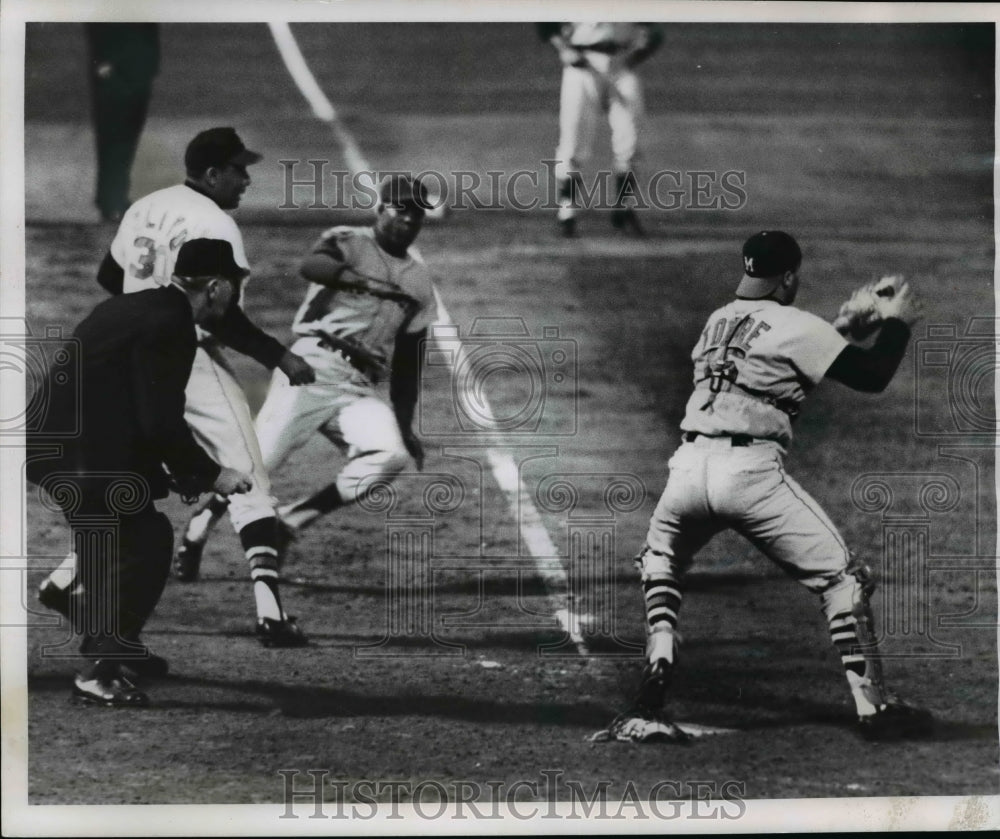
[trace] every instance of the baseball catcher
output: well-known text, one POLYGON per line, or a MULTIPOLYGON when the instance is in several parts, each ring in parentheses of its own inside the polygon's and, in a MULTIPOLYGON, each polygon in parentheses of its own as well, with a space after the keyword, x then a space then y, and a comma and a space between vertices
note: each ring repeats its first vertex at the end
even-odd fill
POLYGON ((859 391, 880 392, 889 384, 903 357, 919 307, 905 282, 891 277, 856 292, 841 310, 834 325, 793 306, 800 283, 801 250, 793 237, 781 231, 765 231, 752 236, 743 247, 743 274, 733 300, 711 314, 693 351, 694 385, 681 426, 682 442, 670 460, 668 482, 651 518, 644 545, 636 559, 646 606, 647 660, 633 705, 595 737, 640 742, 683 742, 688 735, 663 716, 663 705, 676 662, 678 622, 686 575, 697 553, 716 533, 733 528, 817 597, 844 670, 862 736, 875 740, 927 734, 933 722, 930 713, 899 700, 886 686, 874 631, 870 599, 876 583, 868 566, 852 556, 839 532, 820 506, 784 469, 783 458, 792 437, 792 425, 806 396, 827 376, 859 391), (860 336, 880 331, 869 349, 848 344, 840 332, 860 336))

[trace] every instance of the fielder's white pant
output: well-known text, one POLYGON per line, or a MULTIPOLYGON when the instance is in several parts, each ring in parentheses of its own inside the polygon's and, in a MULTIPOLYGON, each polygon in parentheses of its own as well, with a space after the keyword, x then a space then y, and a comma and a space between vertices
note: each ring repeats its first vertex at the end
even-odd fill
POLYGON ((566 66, 563 70, 560 100, 560 133, 555 174, 558 179, 565 179, 590 158, 599 117, 606 112, 611 131, 611 141, 615 172, 623 174, 631 170, 637 153, 639 133, 638 124, 643 112, 643 101, 641 83, 636 73, 624 66, 618 57, 587 50, 588 66, 583 68, 566 66))
POLYGON ((196 440, 221 466, 238 470, 252 477, 252 488, 248 493, 230 495, 229 512, 234 529, 238 532, 252 522, 275 515, 270 483, 255 433, 251 412, 245 395, 218 346, 210 342, 199 343, 186 391, 185 418, 196 440))
POLYGON ((646 553, 643 579, 654 578, 670 565, 680 574, 690 567, 694 554, 717 533, 729 527, 744 536, 787 573, 813 591, 820 593, 841 576, 851 559, 846 544, 820 506, 783 470, 783 449, 776 443, 758 443, 743 447, 732 446, 729 439, 699 436, 692 442, 682 444, 670 460, 668 481, 651 519, 646 541, 651 548, 665 556, 646 553))
POLYGON ((315 369, 316 379, 312 384, 292 387, 283 373, 275 369, 265 402, 256 418, 256 429, 265 467, 271 473, 295 450, 303 445, 319 430, 346 455, 348 461, 336 478, 338 491, 345 502, 356 501, 362 481, 376 477, 392 479, 406 468, 410 461, 394 412, 375 392, 373 385, 337 352, 319 346, 319 338, 306 337, 298 340, 290 350, 303 357, 315 369))

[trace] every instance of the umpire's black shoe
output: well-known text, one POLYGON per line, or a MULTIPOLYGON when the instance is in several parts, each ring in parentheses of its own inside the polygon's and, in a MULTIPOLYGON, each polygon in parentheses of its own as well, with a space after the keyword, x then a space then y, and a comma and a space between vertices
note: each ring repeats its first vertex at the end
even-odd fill
POLYGON ((629 229, 636 235, 641 237, 645 235, 645 231, 640 223, 637 215, 634 209, 630 208, 616 208, 611 211, 611 224, 615 229, 624 230, 629 229))
POLYGON ((560 235, 564 238, 575 238, 577 234, 576 227, 576 218, 567 218, 558 220, 558 227, 560 235))
POLYGON ((126 659, 121 660, 122 667, 128 677, 141 681, 163 678, 168 675, 170 667, 168 659, 149 652, 146 656, 126 659))
POLYGON ((204 546, 205 544, 184 539, 176 552, 173 563, 174 576, 181 582, 193 582, 198 579, 204 546))
POLYGON ((308 639, 297 625, 293 616, 287 616, 283 621, 269 618, 258 618, 256 629, 256 634, 260 643, 267 648, 292 648, 308 646, 308 639))
POLYGON ((933 732, 933 717, 929 711, 905 703, 898 700, 892 700, 873 714, 859 717, 858 726, 863 738, 870 741, 887 741, 903 739, 927 737, 933 732))
POLYGON ((664 657, 652 662, 647 662, 642 673, 641 682, 634 704, 638 708, 656 711, 663 706, 670 678, 670 664, 664 657))
POLYGON ((70 612, 70 598, 69 589, 63 589, 59 587, 49 579, 45 579, 39 587, 37 594, 38 601, 44 606, 49 609, 57 612, 66 618, 69 618, 70 612))
POLYGON ((149 703, 148 696, 134 685, 119 669, 116 673, 106 675, 76 676, 71 697, 75 703, 108 707, 146 707, 149 703))

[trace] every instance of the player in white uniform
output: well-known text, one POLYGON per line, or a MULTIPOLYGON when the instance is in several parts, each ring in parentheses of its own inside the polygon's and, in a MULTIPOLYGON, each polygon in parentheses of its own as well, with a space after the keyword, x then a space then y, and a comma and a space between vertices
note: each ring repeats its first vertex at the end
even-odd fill
POLYGON ((693 352, 694 385, 681 426, 683 442, 670 460, 668 482, 651 519, 644 547, 635 561, 641 568, 647 618, 647 660, 639 692, 631 708, 616 718, 608 732, 612 738, 639 741, 680 741, 686 735, 660 715, 677 649, 675 633, 685 577, 695 555, 717 532, 730 528, 744 536, 784 570, 818 596, 856 705, 862 735, 873 740, 926 733, 932 723, 929 713, 899 701, 884 686, 869 600, 875 585, 868 567, 852 558, 842 537, 818 504, 784 470, 782 462, 802 401, 825 376, 859 390, 876 392, 886 388, 903 357, 917 309, 908 292, 899 294, 871 349, 848 345, 831 324, 792 305, 798 289, 801 252, 793 237, 776 230, 752 236, 743 247, 744 275, 736 291, 737 299, 712 313, 693 352))
POLYGON ((537 24, 539 35, 557 49, 563 68, 560 97, 559 142, 556 152, 555 174, 559 198, 558 223, 563 235, 571 237, 576 234, 577 195, 581 167, 590 157, 599 118, 605 112, 610 126, 615 180, 615 203, 610 218, 616 228, 631 227, 637 234, 642 232, 629 198, 639 194, 633 167, 638 155, 639 125, 643 110, 642 85, 634 69, 660 46, 663 36, 661 26, 648 23, 614 22, 537 24))
MULTIPOLYGON (((253 486, 249 492, 231 497, 230 514, 248 560, 258 614, 257 636, 265 646, 302 646, 306 638, 282 609, 277 582, 277 522, 268 478, 258 446, 246 398, 220 348, 223 344, 248 355, 267 367, 280 369, 297 386, 314 380, 313 370, 305 361, 251 323, 241 308, 245 280, 238 300, 208 332, 198 329, 199 344, 186 392, 185 418, 199 443, 221 465, 252 476, 253 486)), ((130 206, 98 272, 98 280, 111 294, 126 293, 169 284, 179 249, 187 239, 221 239, 231 243, 236 264, 250 273, 241 235, 233 219, 224 211, 235 209, 251 180, 245 167, 262 159, 258 153, 247 150, 233 128, 213 128, 196 135, 185 151, 186 183, 153 192, 130 206)), ((71 556, 63 568, 43 584, 39 599, 57 608, 74 575, 71 556)))
MULTIPOLYGON (((324 232, 301 267, 301 275, 311 283, 294 320, 293 331, 300 336, 291 349, 309 361, 316 373, 316 383, 293 389, 284 375, 276 371, 255 425, 266 469, 271 473, 293 452, 319 431, 340 449, 347 460, 333 482, 310 497, 279 508, 286 538, 295 538, 299 531, 327 512, 354 502, 376 481, 391 481, 413 461, 422 468, 423 451, 411 428, 418 392, 418 366, 420 346, 437 314, 432 279, 424 263, 408 250, 420 230, 428 203, 424 186, 403 176, 391 176, 381 186, 377 219, 371 227, 337 226, 324 232), (389 378, 391 407, 376 394, 376 384, 389 378)), ((217 511, 201 523, 205 533, 217 518, 217 511)))

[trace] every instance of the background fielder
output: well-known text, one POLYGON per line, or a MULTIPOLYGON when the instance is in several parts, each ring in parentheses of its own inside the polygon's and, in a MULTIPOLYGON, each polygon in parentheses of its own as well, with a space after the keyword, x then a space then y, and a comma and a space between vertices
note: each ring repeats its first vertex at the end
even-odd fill
MULTIPOLYGON (((222 343, 255 359, 266 367, 282 369, 297 385, 314 379, 309 365, 250 322, 240 307, 245 281, 236 300, 209 331, 198 330, 199 342, 186 392, 185 418, 199 443, 222 465, 252 476, 251 491, 233 497, 229 512, 249 562, 257 612, 257 633, 262 643, 269 646, 300 646, 306 639, 282 609, 277 582, 277 528, 270 483, 260 455, 246 398, 221 350, 222 343)), ((230 242, 236 262, 248 276, 249 268, 240 231, 226 211, 236 208, 251 179, 245 167, 262 159, 260 155, 247 149, 232 128, 222 127, 202 131, 186 146, 185 157, 186 183, 159 190, 137 201, 125 215, 98 273, 98 282, 112 294, 136 292, 169 284, 180 247, 190 238, 213 238, 230 242)), ((43 603, 56 608, 72 582, 71 557, 66 566, 44 583, 39 595, 43 603)))
POLYGON ((793 237, 780 231, 765 231, 750 238, 743 247, 744 276, 737 289, 737 299, 712 313, 693 351, 694 385, 681 426, 684 441, 669 462, 670 476, 650 522, 645 545, 639 556, 647 619, 647 662, 635 703, 598 736, 634 741, 685 740, 687 735, 660 715, 676 653, 676 629, 685 576, 697 552, 717 533, 730 527, 750 541, 792 577, 818 596, 854 698, 862 735, 874 740, 927 732, 931 715, 898 700, 884 686, 869 601, 874 585, 869 568, 852 558, 843 539, 819 505, 784 470, 782 462, 802 400, 826 376, 861 391, 880 391, 889 383, 902 359, 917 310, 905 285, 881 307, 881 332, 870 350, 849 345, 831 324, 792 305, 798 292, 801 252, 793 237))
MULTIPOLYGON (((301 275, 311 283, 303 303, 295 315, 293 331, 300 336, 291 349, 308 360, 316 372, 316 383, 294 389, 283 374, 276 371, 255 424, 265 466, 270 473, 318 431, 344 452, 348 460, 331 484, 309 497, 280 508, 282 526, 288 539, 327 512, 354 502, 378 480, 393 480, 413 458, 420 469, 423 461, 422 448, 411 428, 418 392, 419 349, 436 314, 433 284, 425 264, 408 250, 420 231, 428 201, 423 185, 404 176, 391 176, 381 185, 377 219, 371 227, 338 226, 324 232, 301 267, 301 275), (375 385, 389 377, 391 408, 377 394, 375 385)), ((220 512, 217 507, 208 509, 201 519, 201 543, 220 512)))
POLYGON ((590 158, 599 117, 606 113, 610 128, 615 178, 615 201, 611 217, 614 227, 630 226, 637 232, 641 232, 633 207, 627 205, 627 198, 637 194, 634 166, 638 156, 640 123, 643 111, 642 85, 634 69, 660 46, 663 38, 662 29, 656 24, 617 22, 613 23, 544 23, 536 25, 539 35, 557 50, 563 67, 560 97, 559 133, 555 171, 559 199, 558 222, 563 236, 574 236, 576 232, 577 196, 581 166, 590 158))

